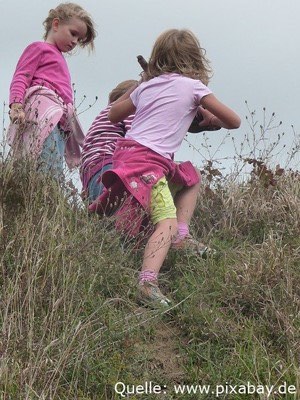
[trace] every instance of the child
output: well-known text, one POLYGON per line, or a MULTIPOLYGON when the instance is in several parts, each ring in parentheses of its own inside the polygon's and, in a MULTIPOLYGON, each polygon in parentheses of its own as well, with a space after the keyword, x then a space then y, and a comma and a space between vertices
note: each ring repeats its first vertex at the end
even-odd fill
POLYGON ((131 88, 137 88, 137 80, 128 80, 120 83, 113 89, 109 95, 109 102, 107 107, 99 113, 92 124, 84 140, 81 159, 80 175, 83 187, 83 196, 87 198, 89 203, 95 200, 102 192, 104 188, 101 177, 105 171, 112 168, 112 159, 117 141, 120 137, 124 137, 127 131, 130 129, 133 116, 129 116, 124 120, 114 124, 107 118, 111 107, 111 103, 115 101, 131 88))
MULTIPOLYGON (((124 189, 149 212, 156 228, 146 244, 138 285, 139 295, 141 299, 167 306, 170 302, 161 292, 158 286, 158 274, 170 247, 172 239, 176 236, 178 227, 176 211, 166 178, 177 184, 184 186, 183 199, 187 196, 188 192, 193 186, 198 177, 192 165, 188 162, 177 165, 173 160, 174 154, 178 149, 197 111, 201 112, 204 120, 199 124, 234 129, 240 127, 240 119, 237 114, 217 99, 206 85, 209 80, 210 68, 204 52, 195 36, 188 30, 171 29, 161 34, 155 42, 149 62, 148 81, 142 83, 129 96, 125 95, 113 104, 109 113, 110 120, 115 123, 135 113, 131 130, 124 139, 118 141, 113 159, 113 170, 104 173, 103 180, 105 186, 110 187, 109 200, 113 205, 117 204, 121 194, 124 189)), ((105 207, 108 196, 104 192, 94 207, 100 214, 105 207)), ((183 210, 185 214, 191 211, 183 210)))
MULTIPOLYGON (((92 124, 84 140, 81 160, 80 175, 83 187, 83 197, 88 199, 89 204, 93 202, 98 196, 100 196, 105 188, 102 182, 102 176, 105 171, 112 169, 112 159, 118 139, 125 136, 130 129, 134 115, 128 116, 124 121, 120 121, 114 125, 108 118, 108 114, 111 108, 112 104, 129 90, 133 91, 139 83, 135 80, 128 80, 118 84, 112 91, 109 96, 109 102, 107 107, 99 113, 92 124)), ((196 202, 199 189, 199 182, 189 192, 195 199, 187 198, 183 198, 183 190, 176 196, 175 205, 178 209, 179 227, 178 237, 173 241, 173 247, 178 249, 182 248, 186 249, 187 245, 193 251, 202 256, 209 250, 208 247, 189 236, 189 231, 188 227, 196 202), (188 216, 186 213, 186 205, 190 206, 191 202, 195 203, 188 216), (185 240, 179 240, 180 238, 185 240)), ((117 218, 116 227, 123 230, 131 236, 136 236, 140 231, 140 227, 138 221, 134 221, 135 214, 129 215, 131 210, 125 209, 117 213, 117 218), (130 231, 122 222, 123 216, 126 221, 130 220, 130 231)), ((171 184, 174 195, 177 188, 171 184)), ((148 221, 144 221, 144 226, 147 222, 148 221)))
POLYGON ((67 165, 71 168, 79 164, 80 158, 80 149, 84 136, 80 125, 75 115, 73 104, 73 95, 69 70, 63 53, 69 53, 78 45, 82 47, 88 46, 93 50, 96 33, 92 19, 82 7, 73 3, 63 3, 49 11, 49 15, 43 23, 45 28, 44 41, 34 42, 25 49, 18 62, 10 87, 10 94, 9 101, 11 122, 8 135, 15 156, 20 157, 24 156, 29 157, 36 161, 39 170, 52 173, 54 177, 59 178, 63 173, 63 157, 65 153, 67 165))

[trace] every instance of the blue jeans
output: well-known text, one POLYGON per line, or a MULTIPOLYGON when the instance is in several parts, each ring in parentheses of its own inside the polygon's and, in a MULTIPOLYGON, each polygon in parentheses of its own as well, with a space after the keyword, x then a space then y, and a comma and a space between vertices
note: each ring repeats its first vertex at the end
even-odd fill
POLYGON ((64 158, 65 148, 65 141, 63 135, 63 131, 60 130, 58 126, 56 126, 46 139, 43 145, 42 151, 38 159, 38 171, 51 174, 55 179, 59 179, 63 177, 64 158))
POLYGON ((88 184, 88 202, 91 203, 99 196, 101 195, 104 189, 104 184, 103 186, 102 179, 99 183, 98 181, 105 171, 112 169, 112 164, 110 163, 111 164, 107 164, 100 169, 90 180, 88 184))

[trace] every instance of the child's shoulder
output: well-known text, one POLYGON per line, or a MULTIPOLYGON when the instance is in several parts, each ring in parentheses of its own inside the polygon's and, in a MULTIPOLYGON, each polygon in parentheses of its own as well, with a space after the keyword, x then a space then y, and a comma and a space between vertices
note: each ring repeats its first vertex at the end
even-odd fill
POLYGON ((173 85, 177 85, 181 87, 189 87, 194 88, 203 85, 203 84, 199 79, 195 79, 191 77, 182 74, 176 73, 168 73, 170 74, 165 74, 161 75, 162 78, 168 81, 172 82, 173 85))
POLYGON ((158 87, 168 85, 166 86, 178 87, 181 89, 190 88, 191 90, 199 88, 205 86, 199 79, 194 79, 190 77, 181 74, 175 73, 165 73, 155 77, 154 77, 149 80, 144 82, 140 85, 140 89, 148 87, 158 87))
POLYGON ((45 42, 41 41, 34 41, 36 42, 31 42, 27 47, 27 48, 32 47, 43 47, 44 44, 45 46, 45 42))
POLYGON ((185 82, 191 84, 196 84, 194 83, 198 81, 197 80, 185 75, 174 72, 170 73, 166 73, 162 74, 157 77, 158 79, 170 81, 185 82))
POLYGON ((45 42, 40 41, 37 41, 33 42, 28 45, 27 46, 24 51, 34 51, 41 50, 45 48, 45 42))
POLYGON ((180 75, 180 80, 181 84, 192 87, 192 88, 196 89, 200 89, 207 88, 207 87, 200 79, 194 78, 188 76, 182 75, 180 75))
POLYGON ((36 41, 31 43, 23 50, 23 55, 28 55, 32 57, 38 57, 44 55, 47 57, 50 55, 52 56, 56 55, 61 54, 59 50, 53 45, 43 41, 36 41))
POLYGON ((37 41, 33 42, 28 45, 27 45, 26 49, 31 49, 42 50, 54 47, 55 46, 51 45, 50 44, 43 41, 37 41))

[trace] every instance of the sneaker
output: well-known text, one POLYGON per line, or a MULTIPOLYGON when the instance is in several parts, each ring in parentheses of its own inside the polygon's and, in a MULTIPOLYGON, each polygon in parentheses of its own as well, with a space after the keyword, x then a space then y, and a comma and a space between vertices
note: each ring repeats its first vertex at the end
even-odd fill
POLYGON ((145 282, 140 283, 138 286, 138 300, 143 303, 145 304, 161 306, 165 307, 169 307, 171 305, 171 301, 165 296, 163 295, 156 282, 145 281, 145 282))
POLYGON ((207 257, 213 255, 217 252, 204 244, 200 242, 199 242, 190 235, 187 235, 185 238, 180 241, 173 243, 172 242, 171 248, 177 250, 182 250, 195 253, 197 255, 204 259, 205 259, 209 258, 207 257))

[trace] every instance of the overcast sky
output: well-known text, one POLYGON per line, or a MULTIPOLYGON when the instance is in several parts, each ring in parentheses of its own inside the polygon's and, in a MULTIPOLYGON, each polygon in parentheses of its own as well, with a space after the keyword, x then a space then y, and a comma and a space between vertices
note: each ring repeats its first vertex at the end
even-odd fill
MULTIPOLYGON (((72 78, 76 88, 76 100, 77 106, 83 96, 87 98, 79 110, 83 111, 98 96, 99 100, 94 107, 79 116, 86 132, 99 110, 105 107, 109 91, 121 81, 128 79, 136 79, 141 70, 136 60, 138 53, 148 59, 153 44, 157 36, 163 31, 170 28, 188 28, 196 34, 210 59, 214 74, 209 86, 217 97, 236 111, 242 117, 242 127, 233 134, 239 139, 249 130, 245 118, 247 111, 245 99, 252 110, 256 110, 257 119, 262 123, 262 108, 266 107, 268 114, 275 112, 278 119, 284 123, 278 132, 285 131, 287 137, 292 137, 291 123, 298 134, 300 125, 299 99, 300 87, 300 55, 299 48, 300 26, 299 20, 300 8, 300 0, 203 0, 82 0, 77 2, 91 14, 97 26, 98 35, 95 43, 96 51, 90 55, 84 49, 67 58, 72 78)), ((47 16, 49 9, 58 5, 60 1, 46 0, 0 0, 1 29, 0 42, 1 53, 0 74, 0 91, 2 103, 8 99, 9 86, 15 66, 24 48, 33 41, 42 40, 43 32, 42 22, 47 16)), ((177 159, 185 160, 189 159, 201 167, 203 158, 199 152, 191 149, 186 142, 178 154, 177 159)), ((233 156, 232 146, 228 143, 221 148, 218 158, 233 156)), ((226 131, 212 132, 214 145, 219 145, 226 131)), ((188 140, 200 149, 202 136, 194 137, 189 136, 188 140)))

